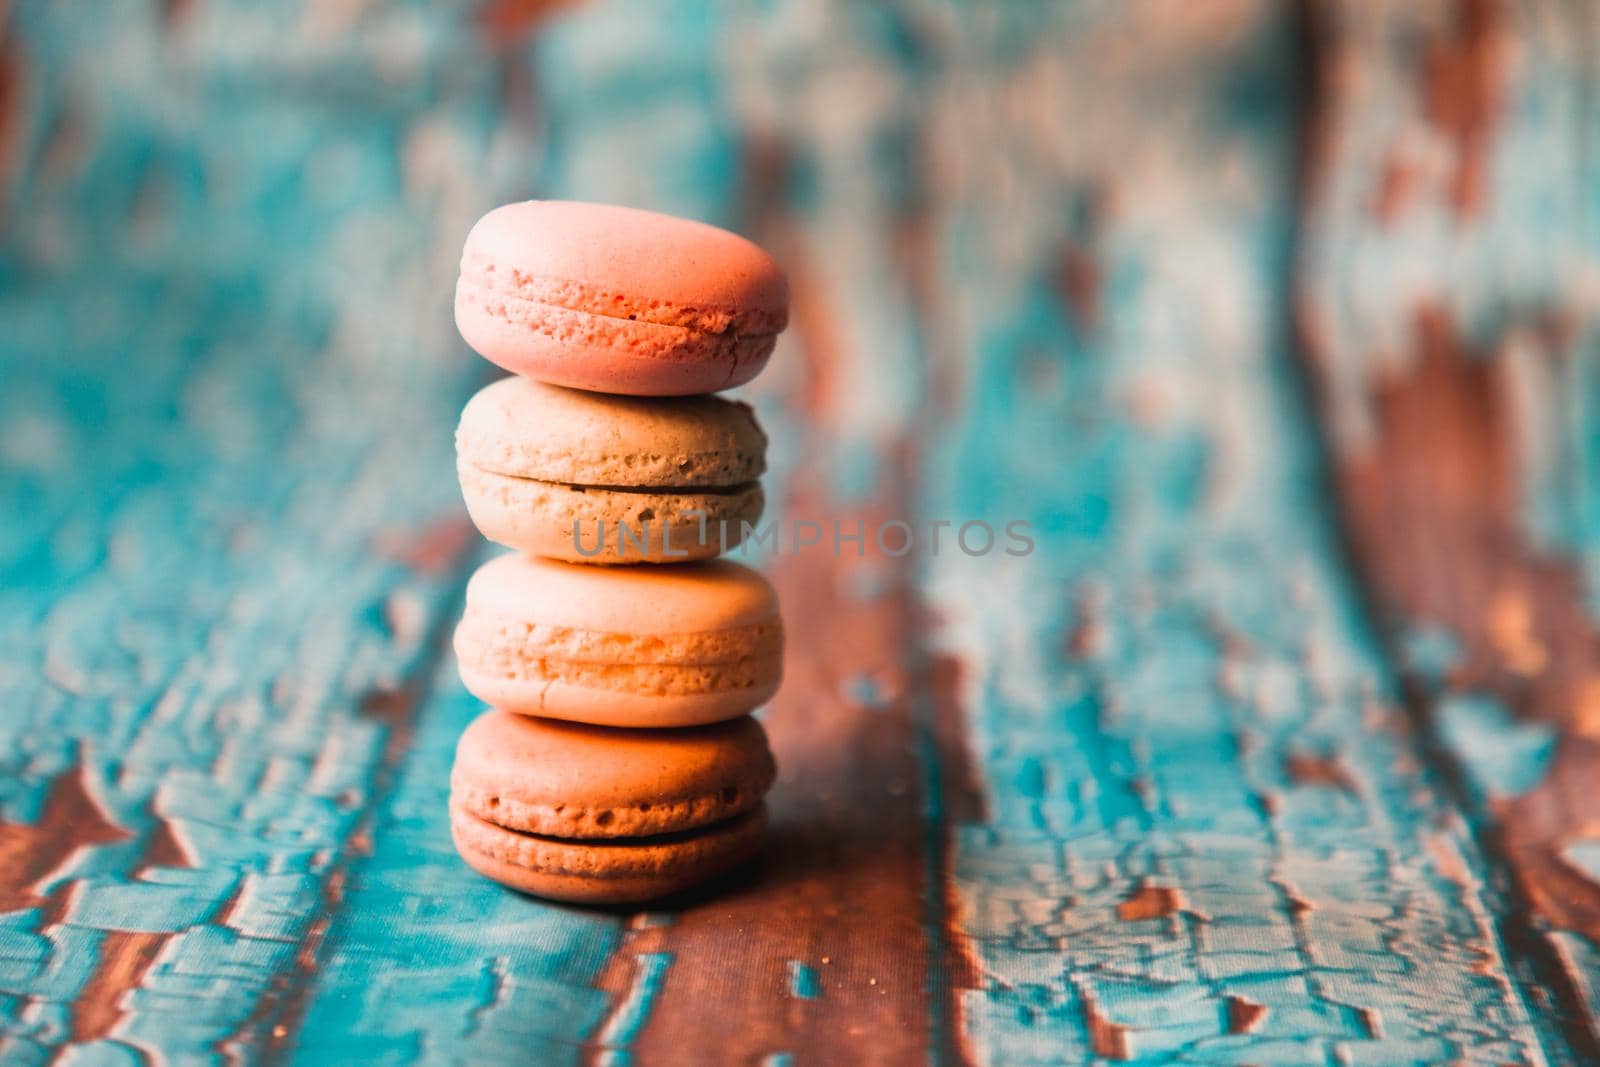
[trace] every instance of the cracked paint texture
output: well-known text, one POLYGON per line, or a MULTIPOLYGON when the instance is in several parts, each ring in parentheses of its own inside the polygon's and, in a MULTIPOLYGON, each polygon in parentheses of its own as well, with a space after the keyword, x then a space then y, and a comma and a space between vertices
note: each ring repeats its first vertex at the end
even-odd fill
POLYGON ((458 582, 459 508, 448 458, 448 424, 477 371, 450 332, 447 295, 461 230, 495 196, 488 64, 448 83, 436 77, 470 41, 462 13, 436 5, 393 5, 368 17, 359 35, 281 10, 285 33, 250 31, 251 5, 199 4, 191 21, 169 26, 155 4, 14 4, 0 15, 0 33, 23 52, 24 120, 11 141, 0 262, 0 452, 5 460, 0 639, 0 1060, 49 1063, 70 1047, 75 1062, 201 1062, 262 1054, 291 1015, 338 893, 342 869, 406 740, 408 688, 431 667, 433 636, 458 582), (272 40, 270 55, 240 51, 272 40))
POLYGON ((1593 613, 1595 363, 1557 309, 1582 307, 1589 232, 1550 221, 1585 216, 1583 47, 1542 4, 1217 1, 1088 5, 600 2, 552 13, 538 4, 21 3, 0 18, 0 1060, 7 1062, 739 1062, 1356 1064, 1583 1062, 1600 964, 1585 913, 1561 911, 1600 866, 1578 804, 1600 698, 1572 641, 1593 613), (451 472, 450 429, 482 368, 453 336, 448 301, 462 234, 491 203, 535 193, 643 204, 746 229, 785 258, 795 282, 795 324, 751 397, 772 437, 774 516, 1029 521, 1033 553, 775 562, 793 620, 788 696, 767 713, 788 773, 775 794, 775 856, 724 894, 638 915, 556 907, 499 890, 456 861, 443 815, 454 739, 476 712, 440 643, 475 558, 451 472), (1510 578, 1459 598, 1484 608, 1472 627, 1421 595, 1366 604, 1394 575, 1349 563, 1338 537, 1355 464, 1417 420, 1416 397, 1453 399, 1451 444, 1509 504, 1505 529, 1556 555, 1555 569, 1490 567, 1387 496, 1376 513, 1441 549, 1397 570, 1510 578), (1553 831, 1527 811, 1556 794, 1569 806, 1553 831))
MULTIPOLYGON (((1056 111, 976 127, 1018 89, 1005 72, 980 65, 948 137, 983 147, 971 161, 1010 160, 1013 196, 1005 207, 956 191, 943 258, 965 354, 955 426, 928 462, 934 512, 1031 519, 1040 551, 1016 561, 948 556, 924 565, 947 651, 968 665, 961 691, 967 741, 980 774, 981 817, 955 827, 953 938, 971 958, 974 978, 958 1004, 964 1048, 978 1062, 1431 1063, 1543 1062, 1525 997, 1506 977, 1501 940, 1473 844, 1431 782, 1341 565, 1286 344, 1285 285, 1294 190, 1286 142, 1292 68, 1277 8, 1240 3, 1206 37, 1156 38, 1106 64, 1124 25, 1029 27, 1017 69, 1055 89, 1056 111), (1092 196, 1110 204, 1091 235, 1106 314, 1082 329, 1056 296, 1054 268, 1063 243, 1077 239, 1059 208, 1092 196)), ((992 50, 983 37, 971 43, 975 63, 992 50)))
POLYGON ((1322 398, 1342 525, 1385 641, 1398 649, 1417 722, 1494 871, 1505 872, 1507 933, 1542 1007, 1535 1021, 1569 1041, 1578 1062, 1600 1060, 1600 1029, 1592 1003, 1593 974, 1573 946, 1600 943, 1600 881, 1567 858, 1597 840, 1600 637, 1597 384, 1595 293, 1588 283, 1595 249, 1593 63, 1600 25, 1594 5, 1476 0, 1420 4, 1329 1, 1313 5, 1322 41, 1302 231, 1296 310, 1305 344, 1302 355, 1322 398))

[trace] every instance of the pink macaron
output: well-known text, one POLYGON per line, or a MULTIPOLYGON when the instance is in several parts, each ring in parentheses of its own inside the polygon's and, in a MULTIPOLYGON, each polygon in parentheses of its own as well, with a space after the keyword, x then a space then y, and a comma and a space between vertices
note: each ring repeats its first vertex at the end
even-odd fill
POLYGON ((560 201, 530 201, 498 207, 479 220, 466 239, 455 297, 455 317, 462 336, 482 356, 510 371, 552 384, 600 392, 647 396, 693 395, 745 384, 763 369, 787 320, 788 286, 782 270, 764 250, 736 234, 702 223, 625 207, 560 201))

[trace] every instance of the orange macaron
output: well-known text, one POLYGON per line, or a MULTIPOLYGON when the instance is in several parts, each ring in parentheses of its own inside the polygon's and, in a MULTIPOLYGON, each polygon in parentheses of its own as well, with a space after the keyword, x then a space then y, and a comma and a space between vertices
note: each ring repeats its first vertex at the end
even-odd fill
POLYGON ((549 383, 605 393, 645 396, 683 396, 713 392, 747 383, 763 369, 788 318, 789 292, 784 273, 766 252, 743 237, 704 223, 621 206, 559 201, 528 201, 495 208, 476 223, 465 241, 456 293, 455 316, 461 335, 479 354, 512 372, 549 383))
POLYGON ((728 719, 753 711, 775 693, 782 674, 783 633, 775 590, 758 572, 727 560, 664 566, 647 565, 596 567, 507 554, 483 565, 468 582, 464 613, 453 638, 461 676, 468 690, 491 706, 518 713, 622 727, 685 727, 728 719))
POLYGON ((748 717, 698 728, 671 730, 622 730, 527 717, 492 709, 471 723, 459 742, 451 782, 450 816, 454 842, 466 862, 483 875, 524 892, 559 900, 604 903, 638 902, 674 893, 731 869, 755 853, 765 821, 762 801, 776 774, 763 727, 748 717))

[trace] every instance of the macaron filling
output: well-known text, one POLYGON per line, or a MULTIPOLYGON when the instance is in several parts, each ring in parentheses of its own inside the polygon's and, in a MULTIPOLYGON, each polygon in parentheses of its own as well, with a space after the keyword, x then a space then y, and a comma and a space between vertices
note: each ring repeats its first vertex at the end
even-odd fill
POLYGON ((759 482, 714 487, 594 486, 557 482, 487 471, 465 460, 458 463, 458 473, 469 512, 482 532, 497 543, 546 556, 578 562, 608 563, 651 562, 710 558, 742 543, 746 525, 754 526, 764 510, 765 494, 759 482))
POLYGON ((452 837, 460 853, 476 870, 515 888, 563 899, 643 900, 670 894, 727 871, 755 855, 767 820, 763 805, 717 824, 677 833, 648 837, 577 841, 517 831, 479 818, 452 800, 450 807, 452 837))
POLYGON ((683 796, 661 796, 605 805, 587 804, 575 799, 560 803, 543 802, 519 795, 517 790, 497 788, 491 783, 479 783, 464 775, 452 775, 452 799, 465 811, 495 825, 536 836, 565 839, 646 839, 664 837, 724 822, 759 805, 775 779, 775 767, 770 759, 751 765, 746 773, 709 792, 683 796))
POLYGON ((570 838, 518 829, 480 816, 452 798, 452 807, 462 815, 522 841, 534 842, 548 847, 544 851, 546 855, 568 852, 579 857, 578 862, 561 864, 558 869, 570 871, 584 869, 589 854, 600 851, 624 855, 628 850, 690 843, 729 828, 738 823, 764 816, 764 812, 751 810, 760 807, 759 803, 735 816, 717 822, 685 829, 648 835, 570 838))

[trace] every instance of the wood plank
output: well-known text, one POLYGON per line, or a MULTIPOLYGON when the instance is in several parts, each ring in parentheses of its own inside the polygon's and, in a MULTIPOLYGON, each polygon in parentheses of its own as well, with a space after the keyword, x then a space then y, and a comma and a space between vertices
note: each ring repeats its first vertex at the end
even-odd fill
POLYGON ((1600 1018, 1593 1007, 1595 944, 1600 943, 1600 870, 1583 859, 1600 846, 1600 644, 1596 451, 1600 366, 1593 353, 1594 302, 1579 280, 1590 270, 1597 236, 1592 222, 1594 50, 1600 25, 1585 5, 1469 3, 1436 7, 1331 3, 1317 5, 1326 63, 1302 296, 1307 348, 1334 437, 1334 465, 1350 543, 1397 658, 1404 662, 1417 712, 1479 824, 1484 847, 1511 878, 1507 928, 1546 1016, 1562 1024, 1580 1061, 1600 1060, 1600 1018))
POLYGON ((446 444, 457 408, 477 371, 449 330, 447 295, 461 233, 495 181, 486 134, 497 80, 493 64, 455 65, 475 30, 423 5, 374 13, 360 32, 221 1, 169 17, 155 5, 7 5, 8 54, 6 193, 0 261, 0 569, 0 1059, 10 1062, 254 1059, 297 998, 350 849, 358 845, 407 739, 412 681, 431 672, 440 621, 457 588, 466 540, 446 444), (411 33, 436 43, 415 65, 393 62, 411 33))
POLYGON ((1090 15, 1069 5, 1050 18, 1013 8, 958 23, 957 67, 932 100, 936 143, 960 146, 932 194, 939 213, 938 289, 948 300, 929 332, 950 338, 951 407, 924 467, 926 514, 1032 521, 1039 549, 1025 558, 944 555, 924 562, 926 587, 960 677, 958 695, 981 792, 981 814, 958 824, 951 863, 959 904, 953 936, 973 962, 958 1021, 969 1056, 981 1062, 1545 1063, 1523 993, 1511 978, 1482 858, 1447 797, 1437 792, 1346 574, 1321 497, 1317 445, 1292 372, 1286 305, 1295 216, 1294 127, 1303 66, 1281 4, 1145 4, 1090 15))

